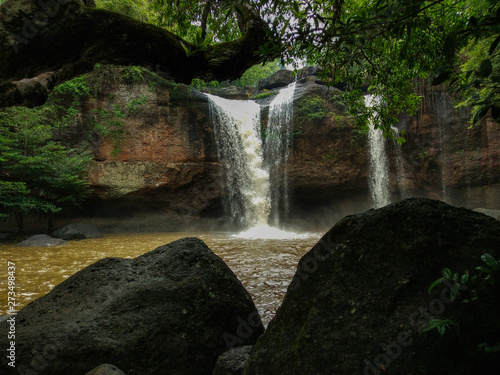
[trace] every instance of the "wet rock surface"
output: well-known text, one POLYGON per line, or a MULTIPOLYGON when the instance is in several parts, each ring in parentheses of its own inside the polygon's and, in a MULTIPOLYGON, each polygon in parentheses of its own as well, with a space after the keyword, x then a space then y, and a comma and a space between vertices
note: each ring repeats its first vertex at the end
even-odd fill
POLYGON ((18 243, 17 246, 20 247, 49 247, 63 245, 67 242, 60 238, 54 238, 44 234, 37 234, 39 235, 34 235, 30 237, 25 240, 18 243))
POLYGON ((224 353, 220 355, 216 363, 214 371, 212 375, 241 375, 247 362, 251 352, 252 346, 243 346, 239 347, 233 348, 224 353))
MULTIPOLYGON (((233 346, 252 345, 263 331, 260 317, 250 296, 230 269, 200 239, 186 238, 158 248, 135 259, 106 258, 84 269, 57 286, 47 295, 33 302, 20 311, 15 318, 16 326, 16 368, 7 367, 5 355, 1 360, 3 374, 18 374, 18 370, 35 371, 39 374, 85 374, 103 363, 112 363, 127 375, 132 374, 211 374, 218 356, 233 346), (246 330, 248 323, 242 328, 242 321, 247 322, 251 316, 251 330, 246 330)), ((0 323, 0 345, 8 349, 7 334, 9 320, 0 323)))
POLYGON ((338 223, 300 260, 297 271, 280 308, 265 333, 254 347, 244 374, 380 374, 384 373, 403 374, 494 374, 500 367, 500 352, 487 353, 480 345, 496 346, 500 335, 500 290, 486 283, 460 286, 457 297, 452 298, 450 290, 454 282, 441 283, 428 294, 429 285, 441 276, 441 269, 447 267, 454 273, 482 276, 474 267, 486 265, 480 257, 487 252, 498 259, 500 255, 500 223, 495 219, 466 209, 454 207, 438 201, 423 199, 409 199, 380 209, 346 217, 338 223), (450 323, 442 338, 436 328, 424 332, 434 318, 459 324, 459 331, 450 323), (461 303, 472 296, 477 289, 478 301, 461 303))
POLYGON ((108 364, 102 364, 86 374, 87 375, 126 375, 119 369, 116 366, 108 364))

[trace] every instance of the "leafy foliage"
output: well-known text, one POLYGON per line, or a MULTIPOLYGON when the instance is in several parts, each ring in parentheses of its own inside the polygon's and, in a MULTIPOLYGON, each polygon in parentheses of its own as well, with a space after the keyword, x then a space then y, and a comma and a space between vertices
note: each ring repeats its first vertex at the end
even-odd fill
POLYGON ((308 96, 298 102, 298 106, 300 113, 300 120, 303 122, 312 122, 321 120, 325 118, 328 113, 326 105, 324 99, 317 95, 311 95, 313 96, 308 96))
POLYGON ((158 21, 159 16, 152 2, 147 0, 122 0, 118 1, 108 0, 95 0, 97 7, 118 13, 126 15, 138 20, 151 24, 159 26, 158 21))
MULTIPOLYGON (((361 117, 365 122, 370 116, 386 135, 391 135, 390 128, 397 120, 397 114, 403 112, 414 113, 418 107, 420 99, 411 80, 424 78, 433 79, 435 84, 448 82, 467 97, 463 100, 468 104, 475 106, 476 114, 473 121, 477 122, 491 107, 494 118, 497 112, 498 90, 496 60, 498 56, 498 38, 500 34, 500 5, 497 1, 403 0, 376 1, 364 0, 332 0, 313 2, 270 0, 263 9, 272 24, 274 35, 280 38, 282 43, 279 51, 287 62, 291 63, 306 58, 307 62, 321 65, 324 69, 324 78, 334 84, 340 82, 347 84, 346 101, 353 112, 366 114, 361 117), (460 61, 465 46, 471 48, 477 41, 486 41, 489 56, 482 51, 480 61, 476 62, 471 74, 459 69, 460 61), (365 85, 370 92, 383 99, 372 108, 364 108, 361 89, 365 85), (480 89, 481 93, 474 98, 472 92, 465 91, 469 87, 480 89)), ((276 45, 261 47, 261 54, 276 54, 276 45)))
MULTIPOLYGON (((431 283, 428 289, 429 295, 435 287, 445 282, 450 286, 450 301, 455 301, 461 292, 467 291, 469 298, 463 298, 460 303, 467 303, 476 302, 483 298, 489 298, 484 296, 484 291, 490 288, 497 288, 496 280, 498 277, 500 269, 500 261, 496 259, 490 254, 485 253, 480 257, 484 264, 475 268, 475 274, 467 272, 460 275, 458 272, 453 273, 449 268, 443 268, 441 272, 442 276, 431 283)), ((433 319, 428 322, 428 325, 424 332, 436 329, 442 338, 447 329, 454 327, 457 331, 460 325, 451 319, 444 318, 442 319, 433 319)), ((481 343, 477 346, 489 353, 500 351, 500 342, 492 346, 485 343, 481 343)))
POLYGON ((204 88, 207 88, 220 89, 221 87, 220 83, 217 81, 205 82, 204 80, 198 79, 193 79, 190 85, 192 87, 200 91, 204 88))
POLYGON ((256 65, 249 69, 237 80, 232 82, 237 86, 248 86, 257 87, 260 80, 268 77, 282 68, 282 67, 277 60, 275 60, 262 64, 256 65))
MULTIPOLYGON (((283 64, 320 64, 324 70, 324 78, 332 84, 341 82, 347 86, 343 100, 355 114, 361 113, 360 122, 366 122, 369 118, 389 136, 393 135, 390 129, 401 112, 415 113, 420 103, 420 94, 415 88, 415 82, 425 79, 436 84, 448 83, 461 97, 459 104, 473 107, 472 123, 476 124, 488 113, 500 121, 499 71, 500 61, 500 2, 493 0, 336 0, 314 1, 255 0, 247 3, 257 9, 271 27, 268 42, 262 44, 256 53, 263 62, 281 56, 283 64), (361 86, 383 99, 373 107, 366 108, 363 103, 361 86)), ((189 55, 205 51, 212 42, 217 43, 240 38, 236 6, 239 2, 216 0, 201 1, 195 0, 123 0, 98 0, 99 5, 169 29, 193 44, 184 46, 189 55)), ((241 85, 249 84, 245 76, 241 85)))
POLYGON ((261 99, 266 98, 268 97, 277 95, 279 92, 276 90, 270 91, 266 89, 264 89, 264 92, 257 94, 252 98, 255 99, 261 99))
POLYGON ((77 206, 84 199, 88 192, 89 184, 86 178, 86 170, 91 158, 90 154, 77 150, 69 150, 53 140, 53 133, 56 116, 55 108, 49 105, 31 109, 24 107, 11 107, 0 112, 0 149, 2 153, 0 160, 0 211, 3 216, 12 215, 16 219, 19 231, 23 229, 23 215, 37 213, 51 217, 65 208, 77 206))

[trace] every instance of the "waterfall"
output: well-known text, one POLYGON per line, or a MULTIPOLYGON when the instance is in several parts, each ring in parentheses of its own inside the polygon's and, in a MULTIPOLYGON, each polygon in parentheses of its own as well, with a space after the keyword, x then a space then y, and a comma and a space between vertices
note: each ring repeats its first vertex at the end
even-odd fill
POLYGON ((398 187, 401 193, 401 198, 408 198, 408 177, 404 163, 404 160, 402 152, 401 144, 396 140, 399 136, 399 129, 393 126, 392 128, 396 136, 393 140, 395 150, 396 158, 396 163, 398 182, 398 187))
POLYGON ((431 93, 431 99, 435 108, 439 130, 440 148, 441 174, 442 196, 442 200, 446 202, 450 202, 450 198, 448 192, 448 181, 450 172, 449 169, 449 155, 448 134, 449 118, 451 117, 453 109, 445 93, 431 93))
POLYGON ((269 220, 271 225, 276 226, 282 224, 282 217, 286 217, 290 214, 289 191, 288 165, 290 158, 290 154, 292 139, 291 131, 293 115, 293 101, 295 89, 295 81, 286 88, 281 90, 278 95, 274 98, 269 107, 269 117, 265 137, 264 156, 265 164, 269 171, 270 179, 270 201, 271 203, 269 220))
MULTIPOLYGON (((372 121, 369 121, 369 128, 368 137, 369 141, 370 163, 369 186, 373 201, 376 208, 384 206, 390 203, 389 188, 389 172, 388 161, 385 149, 385 139, 381 130, 374 127, 372 121)), ((379 99, 368 94, 365 98, 365 105, 368 107, 372 107, 379 99)))
POLYGON ((260 106, 252 101, 230 100, 207 94, 209 101, 209 108, 210 116, 214 130, 219 161, 225 164, 224 178, 227 191, 224 206, 225 213, 234 223, 241 227, 249 227, 259 225, 267 225, 269 210, 268 196, 269 192, 269 175, 262 167, 263 162, 260 133, 260 106))

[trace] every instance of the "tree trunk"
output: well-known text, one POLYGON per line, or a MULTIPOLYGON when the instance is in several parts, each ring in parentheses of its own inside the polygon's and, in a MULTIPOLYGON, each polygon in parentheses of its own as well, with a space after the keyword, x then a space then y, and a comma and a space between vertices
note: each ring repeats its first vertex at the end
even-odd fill
POLYGON ((55 227, 56 219, 56 218, 55 214, 51 213, 48 213, 47 216, 47 234, 50 235, 53 231, 55 227))
POLYGON ((0 108, 12 105, 38 105, 45 102, 50 91, 54 86, 81 74, 91 71, 96 63, 123 65, 140 65, 174 81, 189 84, 193 78, 219 81, 238 78, 247 69, 260 61, 261 57, 254 53, 262 44, 269 41, 269 26, 260 18, 257 11, 246 4, 238 2, 236 6, 239 24, 243 35, 241 39, 211 46, 205 51, 188 56, 182 45, 194 50, 192 45, 171 32, 116 13, 86 7, 80 0, 7 0, 0 8, 0 104, 0 108))
POLYGON ((14 211, 14 219, 15 219, 19 235, 23 235, 24 233, 24 213, 20 211, 16 211, 15 213, 14 211))

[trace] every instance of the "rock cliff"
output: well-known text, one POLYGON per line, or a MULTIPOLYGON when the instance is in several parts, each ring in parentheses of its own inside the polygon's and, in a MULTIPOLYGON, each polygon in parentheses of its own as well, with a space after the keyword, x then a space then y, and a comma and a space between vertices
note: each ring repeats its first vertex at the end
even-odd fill
MULTIPOLYGON (((223 224, 222 209, 223 192, 220 176, 222 166, 218 161, 206 96, 191 87, 175 84, 147 75, 134 82, 115 79, 95 98, 86 100, 80 107, 79 121, 60 133, 60 137, 70 144, 89 143, 96 159, 89 174, 95 193, 78 216, 85 216, 104 230, 160 230, 223 224), (96 131, 95 124, 116 121, 109 113, 119 112, 123 112, 118 119, 122 124, 120 136, 96 131)), ((484 121, 480 126, 469 129, 467 112, 454 109, 447 94, 439 91, 426 91, 419 114, 401 118, 398 128, 406 133, 406 142, 401 146, 391 140, 385 140, 390 170, 390 188, 393 201, 410 196, 432 197, 468 207, 500 208, 500 126, 491 120, 484 121)), ((353 119, 347 116, 338 98, 339 90, 319 84, 316 76, 305 76, 298 81, 295 95, 292 160, 289 167, 293 214, 289 222, 302 225, 298 218, 305 219, 309 226, 325 226, 345 215, 373 207, 368 189, 369 157, 366 132, 356 127, 353 119)), ((252 91, 232 89, 222 92, 226 98, 242 99, 252 91)), ((266 127, 270 98, 258 100, 262 107, 262 127, 266 127)))
MULTIPOLYGON (((449 203, 470 208, 482 207, 495 208, 500 207, 500 126, 490 118, 485 119, 480 126, 469 128, 469 111, 465 108, 459 110, 454 108, 451 97, 445 92, 427 88, 421 94, 423 98, 420 110, 415 116, 402 116, 397 128, 399 132, 403 131, 407 142, 400 145, 394 140, 385 139, 385 151, 388 156, 389 168, 389 187, 392 201, 412 196, 440 199, 449 203)), ((337 99, 339 90, 326 88, 318 83, 314 76, 299 80, 295 96, 294 119, 294 143, 292 163, 290 167, 290 177, 296 217, 302 217, 306 221, 320 224, 326 220, 335 220, 354 212, 360 212, 373 206, 368 189, 368 176, 370 172, 369 153, 366 132, 356 127, 352 118, 346 117, 342 106, 337 99)))

